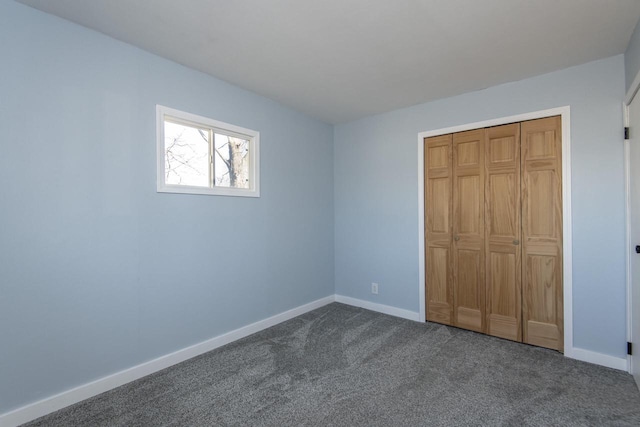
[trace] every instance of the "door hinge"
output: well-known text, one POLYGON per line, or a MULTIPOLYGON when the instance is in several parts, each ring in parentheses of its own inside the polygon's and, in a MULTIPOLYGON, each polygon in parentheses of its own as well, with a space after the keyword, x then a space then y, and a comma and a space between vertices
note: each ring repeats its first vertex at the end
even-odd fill
POLYGON ((631 342, 627 342, 627 353, 628 355, 632 355, 632 344, 631 342))
POLYGON ((629 138, 630 136, 630 131, 629 127, 625 127, 624 130, 624 139, 627 140, 631 138, 629 138))

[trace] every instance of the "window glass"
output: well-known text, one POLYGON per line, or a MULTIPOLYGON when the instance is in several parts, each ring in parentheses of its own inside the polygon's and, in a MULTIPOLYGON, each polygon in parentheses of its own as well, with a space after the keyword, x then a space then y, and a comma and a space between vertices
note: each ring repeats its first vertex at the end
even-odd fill
POLYGON ((165 120, 164 125, 165 153, 165 180, 166 184, 209 187, 210 183, 210 174, 209 131, 165 120))
POLYGON ((259 133, 249 129, 161 106, 157 106, 158 151, 157 156, 157 192, 200 194, 255 197, 259 197, 259 133))
POLYGON ((214 142, 216 155, 214 167, 215 173, 215 185, 219 186, 241 188, 249 188, 249 141, 238 137, 234 137, 222 134, 216 133, 214 142))

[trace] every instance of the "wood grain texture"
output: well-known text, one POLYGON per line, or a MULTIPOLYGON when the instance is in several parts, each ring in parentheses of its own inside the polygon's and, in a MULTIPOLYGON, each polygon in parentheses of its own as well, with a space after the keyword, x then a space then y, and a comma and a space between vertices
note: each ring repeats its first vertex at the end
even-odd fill
POLYGON ((564 351, 563 320, 562 247, 562 179, 561 120, 560 116, 523 122, 521 126, 522 192, 522 235, 523 321, 523 342, 564 351))
POLYGON ((452 135, 453 153, 453 257, 454 325, 479 332, 486 332, 485 310, 485 283, 484 236, 485 232, 484 221, 484 181, 485 131, 482 129, 457 133, 452 135))
POLYGON ((424 139, 425 189, 425 294, 426 320, 449 325, 453 325, 454 321, 453 287, 452 282, 452 215, 453 175, 452 134, 424 139))
POLYGON ((425 228, 426 302, 427 320, 451 325, 504 338, 563 351, 562 222, 562 149, 560 116, 434 137, 425 138, 425 228))
POLYGON ((521 197, 520 124, 516 123, 486 129, 485 195, 485 222, 486 238, 485 242, 487 301, 486 299, 487 334, 517 341, 522 341, 522 317, 521 244, 521 197))

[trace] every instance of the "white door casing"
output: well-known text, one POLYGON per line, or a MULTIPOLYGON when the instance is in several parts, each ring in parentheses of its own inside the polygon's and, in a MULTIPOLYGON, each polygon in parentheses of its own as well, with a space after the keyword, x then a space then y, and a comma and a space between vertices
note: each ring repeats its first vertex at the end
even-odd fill
POLYGON ((629 138, 626 142, 627 162, 626 168, 627 172, 627 220, 628 236, 627 240, 628 248, 628 272, 629 276, 628 281, 628 301, 629 318, 628 325, 630 342, 635 343, 634 354, 629 357, 629 371, 633 376, 638 386, 640 386, 640 332, 640 254, 635 249, 640 243, 640 96, 635 96, 629 105, 627 110, 630 133, 629 138))

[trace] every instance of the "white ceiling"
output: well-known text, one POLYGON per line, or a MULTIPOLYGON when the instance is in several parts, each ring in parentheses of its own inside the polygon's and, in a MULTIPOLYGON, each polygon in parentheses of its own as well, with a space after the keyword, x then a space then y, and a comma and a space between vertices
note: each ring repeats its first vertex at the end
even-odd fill
POLYGON ((172 60, 273 99, 329 123, 341 123, 366 116, 512 81, 610 56, 624 52, 640 14, 640 0, 267 0, 18 0, 23 3, 83 25, 172 60))

